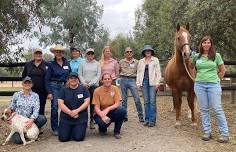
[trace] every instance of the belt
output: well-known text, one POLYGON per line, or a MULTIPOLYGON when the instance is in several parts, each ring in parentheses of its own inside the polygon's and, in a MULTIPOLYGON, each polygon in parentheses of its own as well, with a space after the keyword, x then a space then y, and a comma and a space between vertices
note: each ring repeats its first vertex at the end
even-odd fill
POLYGON ((135 76, 126 76, 120 75, 121 78, 133 79, 137 79, 136 78, 135 76))
POLYGON ((65 83, 66 82, 60 81, 50 81, 53 83, 64 85, 65 83))

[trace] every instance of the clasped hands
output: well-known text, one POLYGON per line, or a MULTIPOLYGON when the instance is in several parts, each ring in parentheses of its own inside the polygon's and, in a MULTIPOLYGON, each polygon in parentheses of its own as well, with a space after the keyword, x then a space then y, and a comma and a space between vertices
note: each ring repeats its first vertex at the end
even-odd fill
POLYGON ((107 108, 102 111, 101 112, 101 119, 102 119, 104 123, 109 124, 111 120, 107 115, 109 113, 109 109, 107 108))
POLYGON ((79 113, 76 109, 74 110, 70 110, 68 113, 68 115, 72 117, 73 118, 78 118, 79 116, 78 112, 79 113))

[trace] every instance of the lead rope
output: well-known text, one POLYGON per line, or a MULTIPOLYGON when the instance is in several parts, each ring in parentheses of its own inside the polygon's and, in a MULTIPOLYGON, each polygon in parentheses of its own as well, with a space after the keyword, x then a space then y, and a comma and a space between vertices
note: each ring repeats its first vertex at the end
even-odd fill
POLYGON ((184 66, 186 71, 188 75, 191 79, 192 81, 196 81, 194 79, 189 72, 186 65, 184 58, 184 56, 182 54, 184 66))

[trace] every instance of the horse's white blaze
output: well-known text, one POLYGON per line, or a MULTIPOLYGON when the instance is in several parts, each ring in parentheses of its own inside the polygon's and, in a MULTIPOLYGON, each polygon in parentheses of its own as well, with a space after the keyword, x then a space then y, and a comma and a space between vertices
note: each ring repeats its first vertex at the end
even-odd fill
MULTIPOLYGON (((184 37, 184 43, 186 44, 190 43, 188 41, 188 36, 187 32, 182 32, 182 36, 184 37)), ((186 53, 190 53, 190 46, 188 45, 183 46, 185 47, 185 49, 186 53)))

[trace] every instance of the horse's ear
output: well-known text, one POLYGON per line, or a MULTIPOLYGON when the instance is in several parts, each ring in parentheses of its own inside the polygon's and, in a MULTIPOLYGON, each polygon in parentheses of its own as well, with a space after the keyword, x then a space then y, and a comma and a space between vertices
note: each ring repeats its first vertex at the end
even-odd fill
POLYGON ((186 29, 189 30, 189 23, 186 24, 186 29))
POLYGON ((180 29, 180 24, 178 22, 176 29, 178 32, 180 29))

